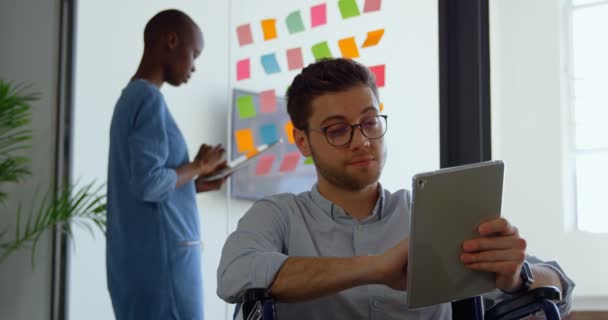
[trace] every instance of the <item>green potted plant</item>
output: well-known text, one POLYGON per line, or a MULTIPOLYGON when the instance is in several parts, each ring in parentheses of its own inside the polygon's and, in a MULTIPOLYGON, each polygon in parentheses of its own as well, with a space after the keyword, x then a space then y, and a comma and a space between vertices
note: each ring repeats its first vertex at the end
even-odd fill
MULTIPOLYGON (((19 205, 17 211, 13 213, 16 217, 16 222, 14 226, 3 225, 0 220, 0 263, 16 251, 26 247, 32 248, 32 266, 34 262, 36 245, 41 235, 57 226, 70 237, 72 236, 72 226, 77 225, 92 231, 95 226, 105 233, 106 217, 105 195, 100 193, 103 186, 97 186, 91 183, 80 187, 76 186, 68 186, 60 190, 54 190, 50 188, 40 197, 35 192, 28 206, 19 205), (10 227, 15 231, 9 238, 10 227)), ((31 103, 39 98, 37 94, 27 93, 27 87, 16 85, 0 80, 0 208, 5 212, 8 195, 3 188, 10 183, 17 183, 30 176, 29 163, 30 159, 23 155, 23 150, 30 148, 30 142, 32 138, 32 132, 29 128, 32 116, 31 103)))

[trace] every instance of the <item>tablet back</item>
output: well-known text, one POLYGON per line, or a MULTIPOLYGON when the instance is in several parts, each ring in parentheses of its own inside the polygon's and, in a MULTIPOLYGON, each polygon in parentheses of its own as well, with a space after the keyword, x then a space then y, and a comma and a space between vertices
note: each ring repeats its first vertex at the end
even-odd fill
POLYGON ((504 164, 499 160, 443 169, 433 172, 418 174, 413 179, 413 189, 410 231, 410 247, 408 265, 407 304, 412 309, 457 300, 486 293, 495 289, 494 274, 470 270, 464 267, 459 258, 463 241, 474 238, 478 235, 476 228, 482 222, 500 216, 501 208, 504 164))

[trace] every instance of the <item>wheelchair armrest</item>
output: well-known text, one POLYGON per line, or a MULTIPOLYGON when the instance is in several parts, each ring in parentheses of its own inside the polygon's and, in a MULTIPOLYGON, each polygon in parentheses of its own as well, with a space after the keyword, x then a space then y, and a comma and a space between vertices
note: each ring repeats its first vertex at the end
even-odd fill
MULTIPOLYGON (((268 320, 274 320, 276 317, 274 306, 274 299, 266 288, 251 288, 246 291, 243 296, 241 307, 243 315, 243 319, 268 320)), ((237 305, 237 311, 239 308, 237 305)))
POLYGON ((557 300, 561 300, 561 293, 558 288, 551 286, 536 288, 502 301, 498 303, 491 308, 486 310, 484 320, 504 320, 519 319, 536 313, 540 310, 543 310, 547 319, 554 320, 559 319, 559 312, 556 306, 552 301, 557 300))

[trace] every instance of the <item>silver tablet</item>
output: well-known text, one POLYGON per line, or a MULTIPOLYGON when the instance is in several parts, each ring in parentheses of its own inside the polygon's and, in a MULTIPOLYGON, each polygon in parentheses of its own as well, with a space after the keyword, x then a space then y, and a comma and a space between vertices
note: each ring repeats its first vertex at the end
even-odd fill
POLYGON ((407 298, 407 306, 412 309, 458 300, 486 293, 495 289, 495 277, 493 273, 474 271, 465 268, 459 258, 462 251, 462 243, 466 240, 478 236, 476 229, 481 222, 500 216, 501 208, 504 165, 502 161, 489 161, 480 163, 443 169, 437 171, 419 174, 413 177, 410 234, 410 245, 408 261, 407 298))

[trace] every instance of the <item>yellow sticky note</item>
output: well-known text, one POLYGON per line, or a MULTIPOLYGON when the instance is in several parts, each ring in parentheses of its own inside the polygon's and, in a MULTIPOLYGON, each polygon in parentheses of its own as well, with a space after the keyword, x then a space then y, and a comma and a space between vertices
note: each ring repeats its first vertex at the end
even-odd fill
POLYGON ((295 144, 295 140, 293 135, 293 131, 294 127, 292 122, 290 120, 285 126, 285 133, 288 139, 288 142, 291 144, 295 144))
POLYGON ((266 19, 261 21, 261 25, 263 30, 264 40, 269 40, 277 38, 276 21, 276 19, 266 19))
POLYGON ((379 110, 382 112, 384 109, 384 104, 382 103, 380 103, 379 110))
POLYGON ((339 40, 338 42, 343 58, 357 58, 360 56, 359 53, 354 37, 350 37, 339 40))
POLYGON ((377 45, 380 41, 384 33, 384 29, 381 29, 377 30, 368 32, 367 37, 365 41, 362 46, 363 48, 377 45))
POLYGON ((253 135, 253 134, 252 130, 248 128, 249 129, 244 129, 238 130, 235 132, 235 136, 237 147, 237 149, 239 153, 248 153, 255 150, 253 135))

